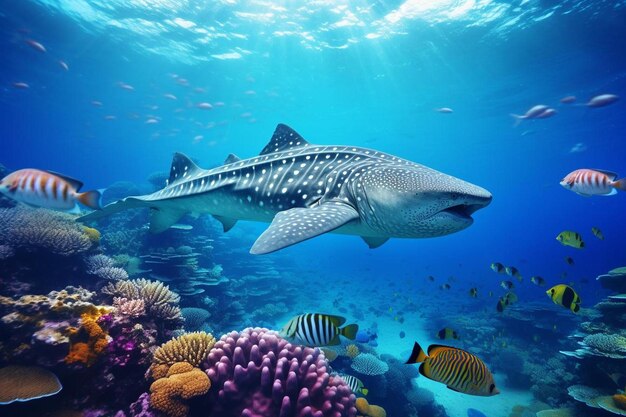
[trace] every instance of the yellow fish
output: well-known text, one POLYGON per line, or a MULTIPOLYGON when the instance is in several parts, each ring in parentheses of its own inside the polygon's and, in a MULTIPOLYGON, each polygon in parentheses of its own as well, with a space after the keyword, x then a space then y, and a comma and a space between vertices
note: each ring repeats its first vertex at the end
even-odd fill
POLYGON ((600 240, 604 240, 604 237, 602 232, 599 228, 595 227, 591 227, 593 228, 591 229, 594 236, 600 240))
POLYGON ((580 306, 581 300, 579 296, 571 287, 564 284, 559 284, 546 291, 546 294, 551 298, 554 303, 562 306, 576 313, 580 310, 580 306))
POLYGON ((561 244, 572 247, 578 249, 582 249, 585 245, 581 235, 576 232, 572 231, 562 231, 556 238, 561 244))
POLYGON ((419 370, 421 374, 430 379, 444 384, 451 390, 471 395, 484 396, 492 396, 500 393, 496 387, 493 376, 483 361, 473 354, 457 348, 439 345, 431 345, 426 354, 416 341, 412 352, 406 364, 421 363, 419 370))
POLYGON ((437 333, 436 337, 441 340, 456 339, 456 340, 460 339, 457 332, 454 330, 450 328, 447 327, 442 329, 437 333))

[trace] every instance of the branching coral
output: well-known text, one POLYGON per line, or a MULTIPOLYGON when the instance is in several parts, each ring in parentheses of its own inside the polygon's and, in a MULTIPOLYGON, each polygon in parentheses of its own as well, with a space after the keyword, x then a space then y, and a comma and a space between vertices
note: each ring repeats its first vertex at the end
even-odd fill
POLYGON ((88 257, 85 261, 88 273, 93 274, 98 270, 102 268, 107 268, 115 266, 115 261, 110 257, 103 254, 97 254, 88 257))
POLYGON ((118 314, 135 318, 145 315, 145 302, 141 299, 129 300, 125 298, 114 297, 113 304, 118 314))
POLYGON ((71 216, 65 214, 43 209, 33 209, 19 207, 8 209, 0 209, 0 244, 31 251, 33 250, 42 249, 58 255, 67 256, 87 251, 92 247, 93 242, 87 234, 82 226, 75 222, 71 216))
POLYGON ((115 267, 104 267, 98 269, 94 271, 94 275, 102 279, 112 281, 127 280, 129 277, 127 272, 123 268, 115 267))
POLYGON ((209 352, 217 340, 209 333, 203 332, 195 332, 193 333, 188 333, 173 339, 160 346, 154 353, 153 365, 171 365, 178 362, 186 362, 196 367, 206 358, 209 352))
POLYGON ((368 353, 364 353, 359 355, 355 357, 351 365, 352 369, 356 371, 365 375, 381 375, 388 371, 389 367, 387 363, 381 360, 374 355, 368 353))
POLYGON ((184 417, 188 414, 189 407, 186 402, 190 398, 207 393, 211 385, 210 381, 206 374, 202 371, 185 362, 181 362, 172 364, 164 378, 157 379, 150 387, 150 404, 152 408, 162 412, 170 417, 184 417))
POLYGON ((182 321, 181 309, 177 306, 180 298, 176 293, 170 290, 168 286, 158 281, 152 281, 144 279, 138 279, 134 280, 124 280, 112 282, 101 289, 104 294, 130 299, 139 299, 143 300, 147 311, 152 315, 161 319, 174 322, 182 321))

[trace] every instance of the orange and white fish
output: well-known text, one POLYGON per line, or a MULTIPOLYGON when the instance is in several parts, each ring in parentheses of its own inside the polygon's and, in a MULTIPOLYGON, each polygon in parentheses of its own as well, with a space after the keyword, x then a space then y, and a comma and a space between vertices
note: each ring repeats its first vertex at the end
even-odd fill
POLYGON ((83 183, 75 179, 54 172, 35 169, 22 169, 12 173, 0 180, 0 193, 5 195, 15 200, 29 205, 59 210, 74 211, 78 209, 77 202, 93 209, 100 209, 101 192, 97 190, 79 193, 83 183))
POLYGON ((560 183, 561 186, 578 194, 583 196, 602 195, 612 195, 616 194, 618 190, 626 191, 626 178, 616 180, 617 174, 612 172, 596 169, 578 169, 568 174, 560 183))

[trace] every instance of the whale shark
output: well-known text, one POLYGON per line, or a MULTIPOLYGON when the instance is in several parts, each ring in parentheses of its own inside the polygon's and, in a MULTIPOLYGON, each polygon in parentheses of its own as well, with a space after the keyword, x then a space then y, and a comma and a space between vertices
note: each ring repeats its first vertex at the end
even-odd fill
POLYGON ((472 214, 490 203, 493 196, 483 188, 419 164, 382 152, 355 146, 313 145, 288 126, 279 124, 269 142, 257 156, 244 160, 231 153, 222 166, 206 170, 199 167, 188 157, 180 153, 174 155, 168 179, 164 188, 148 195, 126 197, 79 218, 80 222, 89 222, 126 209, 145 207, 150 208, 150 230, 155 233, 162 232, 178 222, 186 214, 210 214, 222 223, 225 233, 239 220, 270 222, 269 226, 257 239, 249 251, 253 254, 264 254, 276 251, 328 232, 361 236, 370 248, 377 248, 391 238, 425 238, 441 236, 461 231, 473 223, 472 214))

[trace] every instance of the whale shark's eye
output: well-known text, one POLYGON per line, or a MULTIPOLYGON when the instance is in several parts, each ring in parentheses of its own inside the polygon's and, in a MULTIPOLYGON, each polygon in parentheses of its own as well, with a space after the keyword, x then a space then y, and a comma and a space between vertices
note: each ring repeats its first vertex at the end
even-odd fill
POLYGON ((450 194, 450 198, 453 200, 457 200, 460 196, 460 194, 455 192, 454 192, 450 194))

